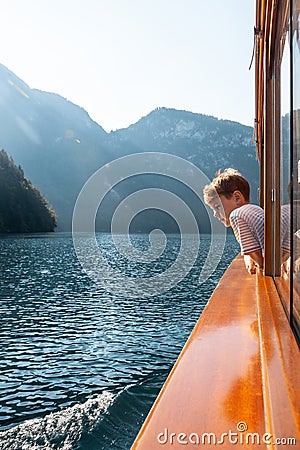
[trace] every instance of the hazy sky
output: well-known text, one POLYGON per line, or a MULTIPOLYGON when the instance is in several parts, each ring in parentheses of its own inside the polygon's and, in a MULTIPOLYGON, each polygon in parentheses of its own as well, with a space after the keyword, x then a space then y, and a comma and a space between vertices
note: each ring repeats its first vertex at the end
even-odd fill
POLYGON ((158 106, 171 107, 238 121, 244 124, 253 125, 254 110, 253 95, 253 84, 254 70, 248 70, 252 53, 254 17, 254 0, 12 0, 6 1, 2 0, 0 36, 1 42, 1 62, 32 87, 57 93, 86 109, 91 117, 107 131, 129 126, 158 106))

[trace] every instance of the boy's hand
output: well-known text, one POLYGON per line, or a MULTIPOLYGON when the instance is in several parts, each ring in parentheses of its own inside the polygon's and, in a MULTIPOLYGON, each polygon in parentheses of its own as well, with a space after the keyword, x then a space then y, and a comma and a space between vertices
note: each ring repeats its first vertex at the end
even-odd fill
POLYGON ((250 256, 251 255, 244 255, 244 260, 245 266, 249 274, 251 274, 251 275, 256 273, 258 266, 255 262, 250 256))

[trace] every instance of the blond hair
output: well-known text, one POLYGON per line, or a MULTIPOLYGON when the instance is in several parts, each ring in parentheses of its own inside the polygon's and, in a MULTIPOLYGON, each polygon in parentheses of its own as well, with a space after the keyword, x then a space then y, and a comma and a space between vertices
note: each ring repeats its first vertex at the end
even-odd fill
POLYGON ((212 180, 210 184, 206 185, 203 190, 204 197, 204 201, 208 204, 215 200, 218 195, 223 195, 227 198, 231 198, 232 194, 237 190, 241 192, 247 202, 249 202, 250 194, 250 187, 248 181, 235 169, 231 168, 227 168, 222 172, 219 170, 216 175, 216 177, 212 180))

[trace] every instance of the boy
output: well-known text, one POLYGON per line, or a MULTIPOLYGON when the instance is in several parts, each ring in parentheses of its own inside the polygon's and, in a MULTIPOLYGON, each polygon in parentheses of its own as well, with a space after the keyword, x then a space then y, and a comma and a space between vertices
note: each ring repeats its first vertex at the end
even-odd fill
POLYGON ((264 234, 264 213, 262 208, 256 205, 249 203, 250 199, 250 186, 246 179, 235 169, 229 168, 222 173, 218 172, 216 178, 208 185, 203 190, 205 203, 209 205, 214 212, 214 216, 220 220, 227 227, 232 227, 236 238, 240 245, 246 268, 250 274, 256 273, 257 267, 262 268, 263 264, 264 234))

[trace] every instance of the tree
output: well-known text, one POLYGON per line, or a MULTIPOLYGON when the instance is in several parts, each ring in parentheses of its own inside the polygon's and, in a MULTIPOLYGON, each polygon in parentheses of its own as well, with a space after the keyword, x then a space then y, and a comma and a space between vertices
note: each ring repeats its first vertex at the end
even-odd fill
POLYGON ((55 212, 44 197, 34 185, 24 176, 24 172, 20 166, 16 166, 13 159, 2 149, 0 152, 0 232, 5 233, 34 232, 45 232, 54 231, 57 221, 55 212))

